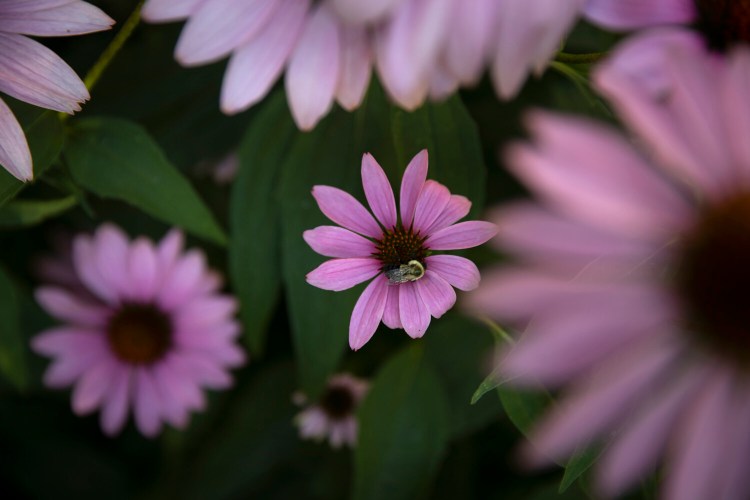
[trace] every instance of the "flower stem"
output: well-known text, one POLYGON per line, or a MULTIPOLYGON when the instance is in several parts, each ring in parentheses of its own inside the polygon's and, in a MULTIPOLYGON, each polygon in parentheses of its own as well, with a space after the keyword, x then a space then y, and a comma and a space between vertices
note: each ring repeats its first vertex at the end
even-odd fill
POLYGON ((502 341, 506 343, 511 346, 515 344, 515 340, 501 327, 491 319, 485 316, 481 316, 479 319, 487 325, 490 329, 496 341, 500 342, 502 341))
POLYGON ((578 54, 562 52, 556 53, 555 60, 556 61, 568 64, 592 64, 596 63, 605 57, 608 53, 604 52, 598 52, 578 54))

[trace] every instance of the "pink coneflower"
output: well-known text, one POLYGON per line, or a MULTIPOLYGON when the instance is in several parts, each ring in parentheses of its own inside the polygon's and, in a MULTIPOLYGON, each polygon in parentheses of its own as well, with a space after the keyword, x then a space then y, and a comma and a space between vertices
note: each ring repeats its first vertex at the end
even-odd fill
MULTIPOLYGON (((233 317, 238 303, 232 298, 218 293, 221 281, 217 274, 206 268, 205 258, 199 250, 183 251, 183 235, 178 231, 170 231, 157 246, 143 237, 131 242, 119 228, 106 223, 91 237, 82 234, 73 239, 72 263, 78 282, 74 283, 67 274, 54 285, 40 287, 36 293, 37 300, 47 312, 65 324, 40 333, 32 340, 32 347, 37 353, 55 358, 45 374, 45 384, 54 389, 74 385, 72 404, 74 412, 82 416, 101 407, 101 426, 109 436, 118 433, 124 425, 131 407, 138 427, 145 436, 154 436, 160 432, 163 421, 181 429, 187 424, 189 411, 205 408, 203 388, 222 389, 232 384, 227 369, 243 364, 245 357, 234 341, 241 329, 233 317)), ((65 259, 52 266, 58 269, 65 259)))
POLYGON ((472 299, 479 309, 527 329, 500 364, 503 374, 515 382, 567 386, 568 395, 538 427, 526 452, 532 463, 561 458, 599 438, 608 445, 598 466, 598 487, 607 495, 619 494, 666 456, 663 497, 678 500, 714 498, 743 499, 750 497, 750 425, 750 297, 746 292, 750 277, 750 98, 750 51, 741 47, 720 65, 707 53, 696 59, 694 51, 673 49, 666 69, 675 83, 666 106, 624 84, 613 70, 618 52, 594 74, 597 87, 606 95, 637 138, 634 144, 600 124, 538 112, 528 120, 536 143, 515 145, 508 152, 509 167, 542 199, 542 203, 523 202, 500 211, 498 244, 522 258, 522 264, 507 267, 488 279, 472 299))
MULTIPOLYGON (((89 99, 89 94, 83 83, 76 74, 64 61, 48 48, 24 35, 45 37, 78 35, 109 29, 114 21, 100 10, 84 1, 74 0, 2 0, 0 4, 0 65, 3 69, 0 75, 0 91, 27 103, 48 109, 69 113, 80 110, 80 104, 89 99)), ((23 130, 7 105, 0 98, 0 164, 15 177, 23 181, 33 179, 32 158, 23 130)))
POLYGON ((470 260, 454 255, 433 255, 434 251, 466 249, 482 244, 496 233, 495 225, 484 221, 457 222, 469 213, 471 202, 463 196, 451 194, 447 187, 433 180, 427 180, 428 154, 424 149, 412 159, 404 173, 401 185, 399 219, 392 189, 384 171, 370 153, 363 156, 361 169, 364 192, 374 216, 350 194, 331 186, 315 186, 312 192, 321 210, 328 218, 343 227, 323 226, 303 232, 304 240, 317 252, 333 259, 326 261, 307 275, 308 283, 326 290, 341 291, 373 278, 356 303, 350 322, 349 344, 356 351, 369 341, 381 321, 390 328, 403 328, 411 338, 423 337, 432 317, 439 318, 455 304, 456 296, 453 287, 469 291, 478 285, 480 276, 476 266, 470 260))
POLYGON ((347 445, 352 448, 356 446, 358 429, 356 412, 369 387, 367 382, 346 373, 342 373, 331 377, 328 381, 325 390, 316 403, 308 405, 307 397, 301 393, 294 393, 293 398, 294 402, 300 406, 309 405, 295 417, 295 423, 299 428, 300 438, 321 441, 327 438, 332 448, 339 448, 343 445, 347 445))

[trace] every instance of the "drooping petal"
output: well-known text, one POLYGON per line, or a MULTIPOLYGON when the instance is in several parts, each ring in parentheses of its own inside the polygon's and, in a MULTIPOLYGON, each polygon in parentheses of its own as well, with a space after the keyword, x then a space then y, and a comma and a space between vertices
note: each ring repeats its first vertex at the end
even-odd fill
POLYGON ((382 230, 371 214, 367 211, 361 203, 348 193, 335 187, 317 185, 313 187, 312 193, 324 215, 334 222, 352 231, 374 238, 381 238, 382 230))
POLYGON ((619 30, 628 30, 666 24, 688 24, 696 19, 697 13, 693 2, 684 0, 590 0, 585 4, 584 13, 588 19, 607 28, 619 30))
POLYGON ((331 108, 339 79, 341 51, 341 42, 338 21, 325 5, 321 3, 310 16, 290 59, 285 80, 287 97, 294 120, 301 130, 311 130, 317 123, 331 108))
POLYGON ((134 371, 135 380, 133 386, 134 410, 135 422, 141 432, 148 437, 155 437, 160 431, 162 426, 159 396, 153 378, 151 368, 141 367, 134 371))
POLYGON ((358 234, 343 228, 336 226, 320 226, 311 230, 307 230, 303 232, 303 238, 314 251, 322 255, 329 257, 341 258, 360 257, 368 257, 377 251, 374 243, 358 234))
POLYGON ((454 250, 470 248, 483 244, 494 236, 497 232, 497 226, 489 222, 483 221, 466 221, 448 227, 435 232, 425 241, 425 246, 434 250, 454 250))
POLYGON ((64 36, 77 35, 109 29, 115 22, 98 8, 84 1, 72 1, 62 2, 54 0, 4 0, 0 5, 0 32, 15 33, 36 36, 64 36))
POLYGON ((68 113, 81 110, 80 103, 89 99, 89 94, 83 83, 73 70, 58 56, 45 46, 24 36, 0 32, 0 90, 22 101, 45 108, 68 113))
POLYGON ((349 330, 349 344, 351 348, 356 351, 366 344, 372 337, 381 321, 386 303, 386 298, 388 291, 388 281, 383 277, 378 277, 371 282, 365 289, 355 305, 350 321, 349 330))
POLYGON ((220 100, 221 110, 227 114, 238 113, 257 103, 265 97, 281 73, 300 35, 311 0, 279 0, 280 4, 272 16, 253 39, 242 45, 233 52, 226 70, 222 86, 220 100))
POLYGON ((449 226, 457 222, 468 214, 472 204, 466 197, 459 195, 451 195, 448 203, 444 208, 438 217, 430 226, 425 229, 425 234, 431 234, 439 230, 449 226))
POLYGON ((130 278, 129 282, 130 286, 129 295, 134 299, 140 302, 150 302, 156 294, 157 288, 160 285, 157 267, 158 263, 154 246, 151 241, 144 238, 138 238, 133 243, 129 251, 127 265, 130 278))
POLYGON ((312 285, 327 290, 338 291, 345 290, 372 278, 378 274, 381 270, 382 263, 374 258, 347 258, 343 259, 333 259, 325 262, 319 266, 314 270, 307 274, 306 281, 312 285))
POLYGON ((181 20, 190 16, 190 15, 203 0, 147 0, 142 9, 142 15, 145 20, 149 22, 168 22, 181 20))
POLYGON ((366 197, 372 211, 383 226, 390 229, 396 226, 397 220, 395 199, 391 185, 385 173, 382 168, 371 154, 367 153, 363 155, 361 170, 362 182, 366 197))
POLYGON ((425 235, 427 230, 438 218, 446 207, 451 197, 450 192, 447 187, 433 180, 427 180, 423 186, 416 203, 413 223, 412 226, 415 232, 425 235))
POLYGON ((497 15, 501 3, 496 0, 464 0, 460 2, 454 2, 450 25, 451 32, 446 41, 445 62, 451 73, 456 76, 462 84, 472 84, 479 78, 489 55, 490 44, 494 40, 496 31, 497 15))
POLYGON ((352 24, 360 24, 371 23, 382 18, 396 6, 405 0, 330 0, 333 9, 344 19, 352 24))
POLYGON ((23 130, 10 109, 4 101, 0 98, 0 164, 12 175, 22 181, 27 181, 33 179, 32 159, 28 144, 23 130))
POLYGON ((189 251, 176 261, 170 273, 163 280, 159 291, 156 298, 156 302, 166 310, 170 310, 181 304, 197 293, 206 274, 206 266, 205 257, 201 252, 193 251, 189 251))
POLYGON ((746 91, 750 84, 750 50, 745 46, 735 48, 724 76, 722 84, 721 101, 723 114, 726 118, 725 123, 732 124, 726 128, 726 139, 729 143, 729 147, 732 153, 733 166, 738 169, 737 177, 746 182, 750 181, 750 141, 745 139, 750 136, 750 101, 747 97, 746 91))
POLYGON ((461 290, 468 291, 475 289, 479 284, 480 278, 480 274, 475 264, 470 260, 463 257, 452 255, 433 255, 426 258, 426 268, 438 274, 451 285, 461 290))
POLYGON ((428 153, 426 148, 413 157, 404 172, 401 184, 400 193, 400 212, 402 224, 405 228, 409 228, 412 224, 417 200, 426 180, 428 168, 428 153))
POLYGON ((125 424, 132 395, 132 368, 120 364, 112 375, 113 379, 111 387, 102 404, 100 419, 101 426, 105 434, 112 436, 118 433, 125 424))
POLYGON ((436 272, 427 269, 423 277, 416 282, 419 293, 432 316, 436 318, 440 318, 444 314, 456 303, 456 293, 452 286, 436 272))
POLYGON ((395 285, 387 286, 387 296, 382 321, 389 328, 394 329, 403 328, 400 318, 399 301, 399 287, 395 285))
POLYGON ((409 336, 413 338, 421 338, 425 333, 430 323, 431 319, 430 312, 420 294, 415 282, 406 282, 398 285, 399 291, 399 305, 400 317, 403 327, 409 336))
POLYGON ((351 111, 359 107, 366 93, 371 76, 373 60, 373 55, 370 46, 369 35, 365 27, 343 25, 341 29, 341 63, 339 79, 335 94, 336 100, 344 109, 351 111))
POLYGON ((129 293, 131 288, 130 283, 130 270, 128 266, 129 240, 125 232, 113 224, 105 223, 98 228, 92 239, 94 249, 93 253, 96 260, 93 264, 98 267, 98 274, 104 282, 106 286, 119 293, 129 293))
POLYGON ((192 13, 181 34, 175 50, 175 58, 185 66, 201 65, 222 59, 234 49, 253 38, 260 31, 279 5, 279 0, 212 0, 199 3, 192 13))

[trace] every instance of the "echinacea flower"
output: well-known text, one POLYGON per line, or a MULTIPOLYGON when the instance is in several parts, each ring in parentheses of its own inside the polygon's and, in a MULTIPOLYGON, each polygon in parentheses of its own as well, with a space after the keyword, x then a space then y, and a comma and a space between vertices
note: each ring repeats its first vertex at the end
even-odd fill
POLYGON ((294 402, 300 406, 307 406, 295 418, 295 423, 299 428, 300 437, 304 439, 311 439, 321 441, 327 438, 331 446, 336 449, 346 445, 352 448, 356 446, 358 428, 356 412, 369 387, 368 382, 346 373, 342 373, 330 377, 324 390, 317 402, 310 404, 306 396, 298 392, 293 395, 294 402))
MULTIPOLYGON (((81 109, 80 104, 89 99, 89 94, 83 83, 73 70, 58 56, 48 48, 24 35, 45 37, 78 35, 109 29, 114 21, 100 10, 87 2, 76 0, 2 0, 0 4, 0 65, 3 69, 0 75, 0 91, 29 104, 70 114, 81 109)), ((7 104, 0 99, 0 164, 15 177, 24 181, 33 179, 32 158, 23 130, 7 104)))
POLYGON ((412 159, 404 173, 401 185, 399 219, 393 191, 385 173, 371 154, 363 155, 361 170, 364 192, 374 216, 350 194, 331 186, 314 186, 312 193, 324 215, 342 227, 322 226, 303 232, 304 239, 318 254, 334 258, 325 262, 306 276, 308 283, 325 290, 342 291, 372 278, 354 307, 349 328, 349 345, 356 351, 369 341, 381 321, 390 328, 403 328, 411 338, 423 337, 433 316, 438 319, 453 306, 456 300, 454 287, 464 290, 472 290, 479 284, 480 277, 477 267, 468 259, 456 255, 432 254, 436 251, 465 249, 479 245, 490 239, 496 232, 494 224, 482 221, 457 222, 468 214, 472 203, 463 196, 451 194, 447 187, 433 180, 427 180, 428 154, 424 149, 412 159))
MULTIPOLYGON (((241 330, 235 319, 236 299, 217 292, 222 282, 217 274, 206 268, 205 256, 195 249, 184 253, 182 233, 173 229, 156 245, 142 237, 131 242, 118 227, 104 223, 93 236, 77 235, 72 243, 72 267, 78 282, 72 284, 69 273, 53 281, 57 284, 40 287, 36 292, 36 299, 48 313, 65 324, 41 332, 31 341, 34 352, 54 358, 44 377, 45 384, 55 389, 73 385, 72 406, 76 414, 83 415, 100 408, 101 425, 105 433, 113 435, 121 430, 131 409, 137 426, 144 435, 151 437, 159 433, 164 421, 178 428, 186 426, 190 411, 203 409, 206 403, 202 388, 223 389, 232 384, 228 369, 243 364, 245 356, 234 340, 241 330)), ((64 258, 51 268, 59 270, 64 258)))
POLYGON ((534 463, 563 458, 579 447, 598 442, 607 444, 596 470, 599 490, 608 496, 621 493, 665 458, 663 498, 681 500, 714 498, 743 499, 750 497, 747 467, 750 462, 750 283, 750 103, 750 51, 742 46, 720 64, 706 52, 696 59, 694 51, 674 48, 666 68, 675 84, 664 105, 621 81, 616 71, 618 52, 595 72, 593 79, 637 138, 632 142, 603 125, 546 113, 532 114, 529 121, 535 143, 513 145, 506 156, 510 167, 542 201, 521 203, 500 209, 498 245, 522 260, 495 273, 471 298, 476 308, 526 330, 500 363, 500 372, 514 383, 566 387, 566 396, 537 427, 525 456, 534 463))

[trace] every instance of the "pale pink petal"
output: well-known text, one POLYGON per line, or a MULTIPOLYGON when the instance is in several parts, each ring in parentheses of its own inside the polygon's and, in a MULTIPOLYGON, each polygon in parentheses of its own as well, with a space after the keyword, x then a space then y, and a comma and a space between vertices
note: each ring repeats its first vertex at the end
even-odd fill
POLYGON ((73 70, 56 54, 41 44, 24 36, 0 32, 0 90, 22 101, 45 108, 68 113, 81 110, 80 103, 89 99, 89 94, 83 83, 73 70))
POLYGON ((239 47, 233 52, 226 70, 221 90, 220 105, 222 111, 227 114, 233 114, 244 110, 263 99, 280 75, 300 35, 310 4, 310 0, 279 0, 280 4, 272 16, 253 39, 239 47))
POLYGON ((231 376, 214 361, 206 356, 199 353, 192 352, 188 353, 181 353, 173 357, 170 361, 174 366, 178 366, 183 372, 189 374, 189 377, 196 382, 210 389, 225 389, 231 386, 232 382, 231 376))
POLYGON ((140 367, 134 371, 133 393, 134 403, 134 415, 136 424, 140 431, 147 437, 155 437, 160 431, 162 426, 160 402, 159 397, 150 368, 140 367))
POLYGON ((457 222, 468 214, 472 204, 466 197, 459 195, 451 195, 448 203, 434 222, 425 230, 425 234, 431 234, 439 230, 449 226, 457 222))
POLYGON ((422 337, 425 333, 430 323, 431 319, 430 312, 420 294, 415 282, 406 282, 398 285, 399 291, 399 303, 400 317, 403 327, 409 336, 416 339, 422 337))
POLYGON ((723 476, 721 482, 722 490, 719 494, 721 498, 740 498, 750 490, 750 477, 748 477, 746 465, 750 459, 750 431, 746 424, 750 419, 750 394, 746 378, 738 386, 734 394, 732 407, 727 410, 727 418, 725 438, 725 451, 723 459, 724 468, 721 472, 723 476))
POLYGON ((131 379, 132 368, 120 364, 112 375, 113 380, 110 388, 103 402, 100 417, 100 423, 105 434, 112 436, 120 432, 126 421, 128 414, 129 405, 132 397, 132 391, 133 383, 131 379))
POLYGON ((157 267, 158 263, 155 249, 151 241, 142 237, 136 239, 132 244, 129 251, 128 258, 127 267, 129 275, 129 295, 134 299, 140 302, 149 302, 154 298, 157 288, 160 284, 158 281, 159 276, 157 267))
POLYGON ((290 59, 285 79, 286 94, 293 117, 299 128, 303 130, 311 130, 331 108, 339 79, 341 50, 341 42, 338 21, 325 5, 321 3, 310 16, 290 59))
POLYGON ((205 409, 206 401, 204 394, 190 376, 188 372, 181 371, 181 365, 173 363, 173 357, 169 357, 154 367, 154 376, 159 379, 161 386, 172 394, 185 408, 195 410, 201 410, 205 409))
POLYGON ((73 242, 73 260, 77 274, 88 289, 105 302, 111 304, 117 304, 121 298, 117 290, 110 286, 103 276, 97 264, 98 256, 95 245, 89 237, 80 234, 73 242))
POLYGON ((129 240, 127 235, 118 227, 110 223, 105 223, 98 228, 92 240, 93 245, 95 249, 93 253, 96 260, 95 264, 98 269, 98 274, 105 283, 105 286, 119 293, 126 293, 130 291, 130 271, 128 267, 128 252, 129 240))
POLYGON ((234 297, 221 295, 213 295, 209 296, 203 296, 184 303, 179 308, 175 310, 172 319, 176 330, 198 330, 202 328, 212 331, 219 326, 232 317, 238 307, 238 302, 234 297))
POLYGON ((352 257, 366 257, 370 256, 376 252, 375 244, 371 241, 353 232, 343 228, 335 226, 320 226, 311 230, 307 230, 303 232, 303 238, 314 251, 322 255, 329 257, 345 258, 352 257))
POLYGON ((187 18, 203 0, 147 0, 142 10, 142 15, 144 19, 150 22, 166 22, 175 21, 187 18))
POLYGON ((400 212, 402 224, 405 228, 411 227, 414 216, 414 212, 419 195, 425 183, 428 169, 428 151, 424 149, 414 156, 406 168, 402 179, 400 191, 400 212))
POLYGON ((40 287, 35 292, 35 297, 38 303, 51 315, 62 321, 68 321, 77 325, 95 327, 103 326, 106 322, 110 312, 107 308, 97 304, 92 304, 84 300, 80 299, 73 294, 61 288, 55 287, 40 287))
POLYGON ((345 290, 372 278, 381 272, 382 263, 376 259, 372 258, 347 258, 343 259, 333 259, 325 262, 319 266, 314 270, 307 274, 306 281, 313 286, 327 290, 338 291, 345 290))
POLYGON ((452 286, 436 272, 427 269, 423 277, 416 282, 419 293, 432 317, 439 318, 455 304, 456 300, 456 293, 452 286))
POLYGON ((370 213, 350 194, 340 189, 328 186, 317 185, 313 187, 312 193, 324 215, 334 222, 350 230, 376 239, 382 237, 382 230, 370 213))
POLYGON ((387 296, 382 321, 389 328, 394 329, 403 328, 400 318, 399 301, 399 287, 396 285, 387 286, 387 296))
POLYGON ((199 290, 202 281, 206 275, 206 268, 205 257, 201 252, 195 251, 189 251, 177 260, 170 272, 166 275, 156 298, 156 302, 166 310, 171 310, 187 300, 199 290))
POLYGON ((366 93, 371 76, 373 60, 368 31, 363 27, 344 25, 340 29, 341 41, 341 63, 339 79, 335 94, 336 100, 344 109, 351 111, 359 107, 366 93))
POLYGON ((371 154, 365 153, 362 159, 361 174, 364 191, 369 204, 372 211, 382 226, 388 229, 395 228, 397 221, 395 198, 389 181, 385 173, 382 168, 371 154))
POLYGON ((234 49, 253 38, 267 22, 279 4, 279 0, 213 0, 201 2, 196 7, 182 31, 175 50, 175 58, 182 64, 188 66, 202 65, 222 59, 234 49))
POLYGON ((102 352, 103 343, 102 340, 104 336, 95 329, 89 330, 78 327, 66 326, 60 326, 43 331, 34 337, 31 342, 31 346, 34 351, 39 354, 54 357, 67 357, 67 355, 86 351, 95 351, 98 353, 102 352))
POLYGON ((483 244, 494 236, 497 232, 497 226, 489 222, 483 221, 466 221, 448 227, 435 232, 425 241, 425 246, 433 250, 454 250, 470 248, 483 244))
POLYGON ((673 23, 678 24, 688 24, 695 20, 697 15, 694 3, 689 0, 590 0, 585 4, 584 13, 588 19, 609 29, 626 30, 673 23))
POLYGON ((0 98, 0 164, 12 175, 22 181, 27 181, 33 179, 32 162, 32 157, 23 130, 10 109, 4 101, 0 98))
POLYGON ((160 275, 159 283, 163 282, 172 272, 173 268, 179 260, 180 255, 183 251, 184 243, 184 234, 179 229, 172 229, 166 234, 158 244, 156 248, 157 268, 160 275))
POLYGON ((102 404, 114 382, 113 376, 118 372, 118 363, 112 359, 105 359, 101 360, 82 375, 74 387, 72 398, 72 403, 73 411, 79 415, 84 415, 93 411, 102 404))
POLYGON ((37 36, 64 36, 84 34, 109 29, 115 22, 98 8, 84 1, 30 0, 4 0, 0 5, 0 32, 16 33, 37 36))
POLYGON ((173 426, 180 429, 184 428, 188 424, 189 413, 188 409, 180 400, 179 396, 173 392, 170 383, 161 378, 156 366, 151 368, 152 381, 159 399, 160 412, 164 420, 173 426))
POLYGON ((501 3, 496 0, 465 0, 458 2, 454 2, 450 25, 451 32, 446 43, 445 62, 451 73, 456 76, 462 84, 472 84, 476 82, 481 74, 489 54, 490 44, 495 38, 498 9, 501 3))
POLYGON ((388 280, 383 277, 378 277, 371 282, 365 289, 354 307, 350 321, 349 330, 349 344, 351 348, 356 351, 366 344, 372 337, 381 321, 385 306, 388 289, 388 280))
POLYGON ((732 124, 725 128, 726 136, 733 159, 733 166, 738 169, 738 177, 745 182, 750 181, 750 141, 746 139, 750 136, 750 101, 747 97, 747 90, 750 86, 750 51, 745 45, 735 49, 729 61, 728 68, 724 75, 721 94, 722 100, 722 109, 725 123, 732 124))
POLYGON ((451 285, 461 290, 468 291, 475 289, 479 284, 480 278, 480 274, 475 264, 470 260, 463 257, 452 255, 433 255, 425 258, 425 267, 430 270, 438 274, 451 285))
POLYGON ((440 64, 436 64, 433 68, 432 72, 429 77, 429 96, 432 101, 441 101, 448 98, 448 97, 456 92, 460 85, 459 80, 440 64))
POLYGON ((394 9, 398 4, 409 0, 330 0, 333 9, 344 19, 350 23, 355 24, 359 24, 370 23, 382 18, 388 13, 394 9))
POLYGON ((416 203, 413 222, 412 226, 414 231, 422 235, 427 234, 426 230, 435 222, 446 207, 451 197, 450 192, 447 187, 433 180, 427 180, 423 186, 416 203))

